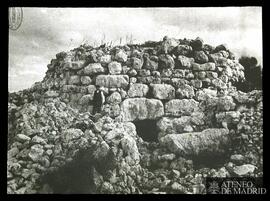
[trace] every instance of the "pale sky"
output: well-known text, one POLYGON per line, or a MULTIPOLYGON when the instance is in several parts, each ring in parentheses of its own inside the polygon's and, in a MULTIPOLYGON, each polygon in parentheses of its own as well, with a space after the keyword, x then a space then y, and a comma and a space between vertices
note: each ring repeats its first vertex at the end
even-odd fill
POLYGON ((238 58, 243 55, 248 56, 255 56, 261 64, 262 60, 262 7, 217 7, 215 8, 23 8, 23 21, 19 29, 15 31, 9 30, 9 91, 12 92, 31 87, 34 82, 41 81, 45 75, 47 69, 47 65, 55 56, 58 52, 69 50, 80 45, 84 39, 93 44, 95 40, 98 44, 104 36, 106 41, 114 41, 114 45, 118 43, 121 36, 124 42, 126 35, 133 34, 134 43, 142 43, 148 40, 154 40, 159 41, 166 35, 180 39, 194 39, 198 36, 202 38, 204 42, 214 46, 221 44, 226 43, 231 51, 235 53, 238 58))

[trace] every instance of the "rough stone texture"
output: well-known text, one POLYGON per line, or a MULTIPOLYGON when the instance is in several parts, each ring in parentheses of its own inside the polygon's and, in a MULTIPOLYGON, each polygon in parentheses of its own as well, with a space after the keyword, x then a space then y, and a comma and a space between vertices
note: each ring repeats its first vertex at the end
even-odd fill
POLYGON ((182 85, 177 89, 176 93, 176 97, 180 99, 189 99, 194 97, 195 95, 193 87, 189 85, 185 84, 183 85, 182 85))
POLYGON ((64 68, 68 68, 74 70, 79 70, 83 68, 84 66, 85 61, 75 61, 71 62, 67 62, 64 66, 64 68))
POLYGON ((170 86, 172 85, 164 84, 154 84, 153 83, 152 88, 153 97, 158 99, 165 100, 169 100, 175 98, 175 91, 174 87, 170 86))
POLYGON ((193 63, 192 66, 194 71, 214 71, 216 67, 215 64, 216 63, 210 62, 202 64, 193 63))
POLYGON ((178 116, 186 115, 190 115, 194 112, 195 112, 199 111, 198 102, 192 99, 184 99, 180 100, 176 99, 175 99, 168 101, 165 105, 165 114, 167 115, 179 117, 178 116))
POLYGON ((169 69, 167 68, 171 69, 174 68, 175 63, 173 58, 169 55, 160 55, 159 58, 158 67, 161 69, 169 69))
POLYGON ((122 68, 121 63, 116 62, 113 62, 109 63, 108 67, 110 74, 115 75, 113 74, 117 75, 115 74, 121 74, 122 68))
POLYGON ((238 176, 245 176, 249 174, 249 173, 253 173, 256 167, 254 165, 250 164, 245 164, 243 165, 234 167, 233 172, 234 173, 238 176))
POLYGON ((181 55, 178 56, 179 67, 186 68, 190 69, 192 65, 192 64, 194 61, 194 59, 193 58, 189 58, 185 56, 181 55))
POLYGON ((107 102, 110 104, 120 104, 122 100, 120 93, 116 92, 114 92, 107 98, 107 102))
POLYGON ((190 55, 192 52, 192 47, 188 45, 178 45, 174 50, 174 54, 178 55, 176 56, 181 55, 186 56, 190 56, 190 55))
POLYGON ((81 83, 84 85, 90 85, 92 81, 90 77, 88 76, 81 76, 81 83))
POLYGON ((148 119, 155 119, 164 115, 164 109, 163 105, 161 101, 155 99, 137 98, 131 98, 133 99, 128 99, 124 100, 121 104, 121 110, 123 118, 123 121, 130 121, 148 119))
POLYGON ((224 129, 207 129, 201 132, 188 133, 180 134, 171 134, 167 135, 161 139, 161 143, 174 153, 180 154, 191 155, 199 155, 200 153, 215 152, 220 152, 224 151, 223 149, 229 146, 229 141, 228 130, 224 129))
POLYGON ((203 52, 205 51, 196 51, 194 52, 194 56, 195 62, 196 62, 200 64, 203 64, 208 62, 208 56, 203 52))
POLYGON ((102 73, 104 72, 104 68, 102 67, 100 63, 90 63, 89 65, 84 68, 84 74, 87 75, 93 75, 98 73, 102 73))
POLYGON ((200 130, 200 126, 204 125, 204 113, 198 112, 194 113, 193 112, 192 116, 181 116, 180 118, 164 117, 160 119, 157 123, 157 127, 159 128, 160 132, 159 137, 163 137, 165 135, 169 134, 182 133, 196 131, 200 130), (192 130, 190 131, 189 129, 191 128, 192 130))
POLYGON ((179 39, 171 40, 165 36, 162 42, 149 41, 141 45, 132 44, 115 47, 104 45, 97 47, 84 45, 67 52, 57 54, 48 66, 48 70, 43 80, 34 84, 31 88, 9 94, 8 115, 7 194, 40 193, 77 193, 165 194, 183 193, 192 194, 200 191, 198 181, 203 177, 263 176, 262 166, 263 162, 262 100, 262 91, 255 91, 244 93, 236 90, 234 84, 244 79, 244 67, 240 65, 228 48, 216 48, 204 43, 200 40, 179 39), (174 87, 177 99, 169 100, 148 99, 153 97, 151 84, 165 84, 174 87), (93 96, 97 84, 104 85, 105 102, 100 113, 93 115, 93 96), (108 66, 112 61, 121 63, 122 67, 121 75, 110 75, 108 66), (79 84, 68 84, 70 76, 80 76, 79 84), (207 55, 210 63, 200 64, 207 59, 198 57, 195 64, 194 55, 199 53, 203 56, 207 55), (201 164, 202 157, 209 157, 211 164, 201 164), (232 144, 227 141, 227 135, 223 134, 223 128, 227 128, 232 144), (59 183, 63 191, 59 192, 52 183, 59 183), (163 103, 169 109, 170 113, 164 113, 163 103), (168 144, 162 144, 161 139, 167 139, 168 144), (168 41, 179 41, 171 46, 168 41), (88 76, 91 80, 84 81, 84 76, 88 76), (40 182, 45 175, 45 184, 40 182), (146 123, 147 130, 140 123, 146 123), (231 154, 223 161, 224 155, 231 154), (224 152, 228 147, 231 152, 224 152), (134 121, 137 127, 132 123, 126 121, 134 121), (181 153, 180 149, 190 157, 181 153), (175 135, 175 140, 170 137, 175 135), (175 69, 172 65, 175 61, 175 69))
POLYGON ((130 87, 128 91, 128 93, 127 91, 129 97, 141 97, 146 96, 147 92, 148 94, 149 89, 148 85, 139 83, 135 83, 135 84, 130 85, 130 87))
POLYGON ((72 75, 74 76, 71 76, 68 82, 68 84, 73 85, 79 85, 80 83, 80 76, 76 75, 72 75))
POLYGON ((115 59, 116 60, 120 62, 126 62, 127 60, 127 55, 124 51, 120 50, 117 54, 116 52, 115 59))
POLYGON ((129 77, 126 75, 100 75, 96 77, 96 85, 97 85, 109 88, 116 88, 114 87, 121 88, 126 88, 128 86, 129 82, 129 77))

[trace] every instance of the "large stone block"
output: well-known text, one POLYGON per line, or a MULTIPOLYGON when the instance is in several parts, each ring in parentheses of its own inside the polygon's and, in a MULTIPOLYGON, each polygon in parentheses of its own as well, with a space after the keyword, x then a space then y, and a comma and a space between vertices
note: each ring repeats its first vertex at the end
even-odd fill
POLYGON ((128 91, 128 96, 131 97, 141 97, 146 96, 147 92, 148 94, 149 88, 146 84, 136 83, 135 83, 131 85, 128 91))
POLYGON ((175 98, 175 90, 173 86, 166 84, 153 84, 152 87, 153 90, 152 91, 154 98, 160 99, 163 100, 169 100, 175 98))
POLYGON ((129 79, 128 75, 98 75, 96 78, 96 85, 97 85, 109 88, 123 88, 127 87, 129 83, 129 79))
POLYGON ((84 74, 87 75, 93 75, 98 73, 102 73, 104 72, 104 68, 102 67, 100 63, 90 63, 89 65, 84 68, 84 74))
POLYGON ((170 134, 160 139, 161 143, 174 153, 178 154, 191 155, 196 155, 208 153, 208 154, 215 153, 221 153, 230 145, 229 136, 229 130, 225 129, 207 129, 201 132, 197 132, 180 134, 170 134))
POLYGON ((124 100, 121 104, 121 111, 123 119, 123 121, 130 121, 148 119, 155 119, 164 115, 164 109, 163 105, 161 101, 156 99, 138 98, 131 98, 133 99, 128 99, 124 100))
POLYGON ((159 137, 163 137, 163 136, 168 134, 183 133, 197 131, 199 131, 199 127, 205 124, 205 118, 204 113, 200 112, 196 112, 191 116, 181 116, 180 118, 170 117, 164 117, 160 119, 157 123, 157 126, 160 132, 159 135, 159 137))
POLYGON ((180 100, 178 99, 174 99, 169 101, 165 104, 165 113, 166 115, 175 116, 190 115, 194 112, 195 112, 199 111, 198 102, 192 99, 184 99, 180 100))

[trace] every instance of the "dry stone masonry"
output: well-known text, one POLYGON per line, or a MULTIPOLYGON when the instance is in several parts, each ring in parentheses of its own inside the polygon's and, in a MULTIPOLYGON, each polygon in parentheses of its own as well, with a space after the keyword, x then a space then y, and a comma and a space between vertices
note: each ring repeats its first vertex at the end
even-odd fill
POLYGON ((107 46, 93 47, 84 45, 67 52, 60 52, 50 63, 44 79, 36 83, 29 89, 9 94, 9 119, 7 175, 7 192, 13 194, 36 193, 75 193, 168 194, 177 193, 192 194, 198 177, 215 176, 221 177, 234 176, 262 176, 262 91, 254 91, 246 93, 237 90, 233 84, 245 79, 243 66, 236 60, 232 52, 224 44, 214 47, 204 43, 202 39, 184 40, 165 37, 163 41, 157 42, 149 41, 141 45, 128 45, 113 47, 107 46), (97 86, 104 87, 105 103, 100 114, 93 115, 93 97, 97 86), (210 158, 211 164, 203 164, 202 158, 210 158))

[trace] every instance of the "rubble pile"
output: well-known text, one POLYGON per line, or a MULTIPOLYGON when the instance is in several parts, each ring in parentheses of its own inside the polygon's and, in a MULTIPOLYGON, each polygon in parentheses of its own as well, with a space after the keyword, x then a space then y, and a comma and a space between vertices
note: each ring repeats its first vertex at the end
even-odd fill
POLYGON ((48 66, 44 80, 36 83, 29 89, 9 94, 9 121, 7 174, 8 180, 8 193, 113 193, 136 194, 147 193, 162 194, 179 193, 190 194, 194 193, 194 186, 202 185, 203 178, 207 176, 225 177, 230 176, 262 176, 262 91, 244 93, 234 88, 234 83, 244 80, 244 68, 238 62, 231 51, 224 45, 214 47, 203 43, 203 39, 181 40, 165 37, 162 42, 147 42, 141 45, 129 45, 113 47, 104 46, 94 47, 83 45, 70 51, 58 53, 48 66), (100 114, 93 115, 93 97, 97 86, 103 87, 106 100, 100 114), (148 127, 157 130, 156 141, 146 140, 143 136, 152 133, 138 128, 139 122, 154 121, 155 128, 148 127))

